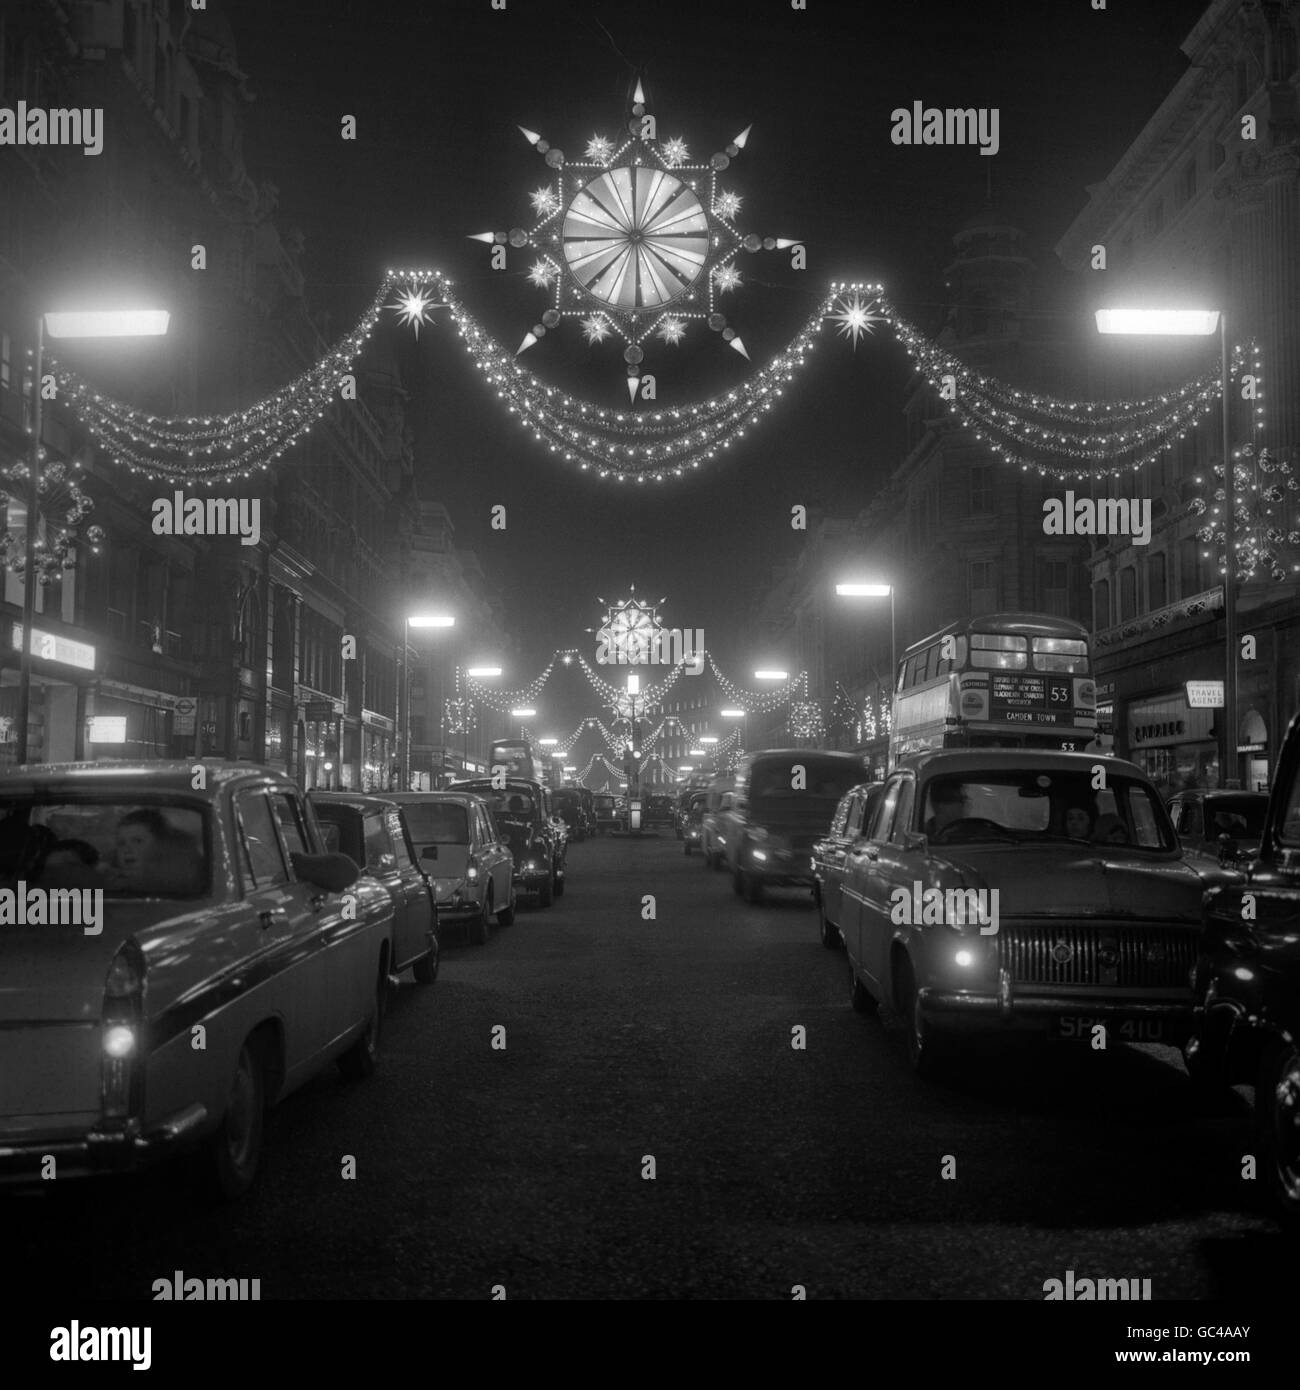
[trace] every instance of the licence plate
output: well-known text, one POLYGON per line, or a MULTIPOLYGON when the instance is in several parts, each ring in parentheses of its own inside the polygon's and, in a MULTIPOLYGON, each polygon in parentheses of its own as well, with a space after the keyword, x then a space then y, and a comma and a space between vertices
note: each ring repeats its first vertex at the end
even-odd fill
POLYGON ((1145 1019, 1107 1020, 1098 1016, 1061 1016, 1055 1019, 1055 1034, 1058 1038, 1091 1041, 1094 1027, 1105 1026, 1108 1041, 1139 1043, 1163 1042, 1166 1036, 1164 1019, 1145 1019))

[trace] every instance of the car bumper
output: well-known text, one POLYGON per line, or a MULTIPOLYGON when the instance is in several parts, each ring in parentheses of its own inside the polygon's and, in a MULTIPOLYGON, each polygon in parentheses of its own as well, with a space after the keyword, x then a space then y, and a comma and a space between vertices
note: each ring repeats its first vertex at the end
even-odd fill
POLYGON ((922 1015, 928 1023, 951 1031, 987 1031, 996 1030, 1051 1031, 1056 1020, 1082 1018, 1108 1023, 1160 1021, 1169 1040, 1185 1040, 1194 1030, 1194 997, 1190 990, 1126 998, 1084 991, 1030 991, 1015 988, 1008 971, 1003 970, 994 991, 926 986, 918 991, 922 1015))
POLYGON ((81 1135, 53 1137, 26 1136, 12 1141, 0 1140, 0 1184, 15 1184, 40 1181, 47 1156, 56 1160, 58 1178, 81 1177, 127 1172, 158 1162, 190 1144, 204 1131, 208 1118, 206 1107, 197 1103, 169 1117, 167 1121, 145 1133, 133 1122, 121 1130, 106 1132, 93 1129, 81 1135))

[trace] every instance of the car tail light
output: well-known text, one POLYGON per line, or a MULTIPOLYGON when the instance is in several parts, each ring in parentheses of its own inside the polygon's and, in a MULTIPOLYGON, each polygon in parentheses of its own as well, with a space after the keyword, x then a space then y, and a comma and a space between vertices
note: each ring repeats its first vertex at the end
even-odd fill
POLYGON ((470 882, 475 882, 479 874, 479 868, 477 860, 471 856, 467 861, 465 877, 470 882))
POLYGON ((145 963, 139 945, 128 940, 118 948, 110 965, 105 982, 101 1042, 101 1113, 104 1120, 121 1124, 140 1110, 143 1071, 145 963))

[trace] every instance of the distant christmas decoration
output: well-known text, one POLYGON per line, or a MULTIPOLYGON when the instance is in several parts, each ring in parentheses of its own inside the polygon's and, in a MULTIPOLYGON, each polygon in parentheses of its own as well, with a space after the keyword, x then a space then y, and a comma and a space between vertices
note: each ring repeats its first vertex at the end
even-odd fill
MULTIPOLYGON (((57 581, 66 569, 74 568, 79 553, 98 554, 106 536, 101 525, 82 526, 95 505, 78 484, 75 467, 61 462, 43 463, 39 471, 34 556, 36 579, 41 587, 57 581)), ((19 577, 25 575, 27 546, 29 465, 20 461, 0 471, 0 564, 19 577)))

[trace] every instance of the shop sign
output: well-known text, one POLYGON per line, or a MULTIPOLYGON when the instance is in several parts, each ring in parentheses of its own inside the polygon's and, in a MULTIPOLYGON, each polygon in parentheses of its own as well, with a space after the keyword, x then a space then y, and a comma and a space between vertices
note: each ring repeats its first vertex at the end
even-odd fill
POLYGON ((87 719, 87 741, 98 744, 121 744, 126 742, 126 716, 92 716, 87 719))
MULTIPOLYGON (((87 670, 95 670, 96 650, 93 646, 34 628, 32 632, 32 655, 43 660, 53 661, 87 670)), ((21 624, 15 623, 12 627, 12 648, 21 652, 23 643, 23 629, 21 624)))
POLYGON ((1190 680, 1185 683, 1187 704, 1191 708, 1223 708, 1225 703, 1224 690, 1224 680, 1190 680))

